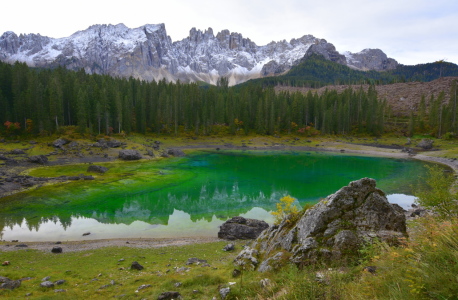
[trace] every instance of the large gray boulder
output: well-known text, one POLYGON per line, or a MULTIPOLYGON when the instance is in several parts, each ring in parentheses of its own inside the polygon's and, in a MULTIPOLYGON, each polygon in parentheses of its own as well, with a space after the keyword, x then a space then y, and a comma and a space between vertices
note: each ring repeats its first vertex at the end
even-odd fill
POLYGON ((119 158, 123 160, 138 160, 142 158, 142 156, 137 150, 133 150, 128 149, 124 150, 119 151, 119 158))
POLYGON ((262 231, 270 226, 264 221, 257 220, 253 219, 248 219, 238 216, 230 219, 221 225, 218 234, 218 238, 229 240, 242 239, 256 239, 262 231))
POLYGON ((318 261, 325 262, 330 262, 335 260, 344 261, 355 256, 362 245, 376 239, 392 243, 398 243, 400 238, 406 238, 406 220, 403 209, 398 205, 389 203, 384 192, 376 188, 376 180, 368 178, 364 178, 353 182, 339 190, 334 194, 330 195, 305 212, 296 223, 291 224, 291 220, 284 220, 279 226, 273 226, 262 232, 251 247, 259 250, 259 265, 263 265, 263 270, 270 270, 268 263, 262 263, 267 260, 272 261, 278 260, 277 253, 282 252, 282 256, 289 257, 290 261, 299 265, 305 265, 314 263, 318 261))

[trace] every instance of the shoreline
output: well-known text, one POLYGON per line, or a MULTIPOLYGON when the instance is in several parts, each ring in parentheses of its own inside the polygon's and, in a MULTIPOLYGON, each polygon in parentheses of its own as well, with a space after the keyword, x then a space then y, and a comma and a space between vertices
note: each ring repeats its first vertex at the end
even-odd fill
POLYGON ((173 246, 184 246, 184 245, 220 242, 225 241, 216 237, 184 237, 182 238, 124 238, 100 239, 77 241, 63 241, 59 243, 42 241, 38 242, 8 242, 4 241, 0 242, 0 251, 15 251, 23 249, 32 249, 50 253, 52 248, 57 246, 62 248, 64 253, 69 252, 87 251, 107 247, 119 247, 142 248, 159 248, 173 246), (27 245, 25 247, 20 245, 27 245))
MULTIPOLYGON (((380 157, 404 159, 413 159, 445 165, 451 168, 455 174, 458 173, 458 161, 453 159, 431 156, 423 154, 410 155, 397 149, 393 149, 362 145, 338 142, 325 142, 316 147, 308 146, 286 145, 281 144, 277 145, 262 146, 258 147, 254 146, 214 145, 207 144, 203 145, 190 145, 178 147, 170 147, 185 150, 214 149, 212 150, 228 150, 271 151, 307 151, 328 152, 346 154, 353 154, 380 157)), ((15 247, 20 244, 26 243, 28 247, 24 249, 35 249, 43 251, 49 251, 55 246, 61 246, 66 252, 90 250, 105 247, 121 247, 152 248, 172 246, 179 246, 197 243, 202 243, 224 241, 215 237, 181 237, 177 238, 121 238, 75 241, 62 241, 62 245, 51 241, 29 242, 14 242, 0 241, 0 251, 12 251, 25 248, 15 247)), ((52 165, 71 165, 81 163, 87 163, 87 161, 101 162, 100 158, 95 157, 87 157, 84 162, 80 162, 76 159, 67 158, 59 163, 54 162, 52 165)), ((39 186, 35 186, 29 189, 25 188, 16 190, 8 194, 10 195, 28 190, 39 188, 39 186)), ((20 167, 17 175, 35 166, 23 166, 20 167)), ((112 159, 102 159, 102 161, 112 161, 112 159)), ((49 183, 52 184, 63 183, 61 182, 49 183)))

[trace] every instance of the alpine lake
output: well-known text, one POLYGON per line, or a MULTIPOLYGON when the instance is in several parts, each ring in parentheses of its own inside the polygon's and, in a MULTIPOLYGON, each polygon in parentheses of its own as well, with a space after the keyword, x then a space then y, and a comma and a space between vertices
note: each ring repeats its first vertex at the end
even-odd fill
MULTIPOLYGON (((270 224, 274 221, 270 212, 276 209, 276 205, 281 197, 289 195, 297 199, 296 206, 301 207, 307 203, 315 203, 353 181, 365 177, 377 179, 377 186, 387 194, 389 200, 407 209, 414 200, 412 191, 427 173, 426 163, 409 159, 394 159, 335 153, 307 151, 251 151, 233 150, 229 151, 201 150, 190 153, 184 157, 134 162, 115 162, 100 164, 109 168, 108 172, 91 181, 79 181, 42 187, 0 199, 0 239, 27 241, 56 241, 119 238, 156 238, 217 236, 220 225, 229 218, 237 215, 264 220, 270 224), (83 237, 86 232, 92 233, 83 237)), ((41 167, 31 170, 29 174, 35 176, 77 175, 86 172, 88 164, 41 167)))

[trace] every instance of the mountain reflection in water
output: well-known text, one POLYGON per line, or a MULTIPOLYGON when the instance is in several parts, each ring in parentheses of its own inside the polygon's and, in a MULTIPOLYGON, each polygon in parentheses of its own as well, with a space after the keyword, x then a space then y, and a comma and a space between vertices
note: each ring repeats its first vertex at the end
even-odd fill
MULTIPOLYGON (((271 221, 270 211, 275 210, 275 205, 282 196, 291 195, 298 200, 298 205, 316 201, 334 192, 351 181, 366 177, 376 178, 378 187, 387 193, 409 194, 418 177, 426 173, 425 164, 419 161, 311 152, 234 152, 200 153, 181 158, 167 167, 160 181, 150 182, 146 176, 132 176, 127 179, 110 182, 86 182, 62 190, 49 188, 47 193, 39 191, 4 199, 0 213, 0 239, 18 239, 24 241, 53 240, 82 240, 82 233, 89 231, 91 235, 83 238, 98 239, 120 237, 135 237, 216 236, 220 224, 232 216, 247 214, 255 218, 271 221), (171 177, 177 175, 186 174, 181 177, 171 177)), ((130 165, 131 174, 139 174, 157 166, 155 161, 130 165)))

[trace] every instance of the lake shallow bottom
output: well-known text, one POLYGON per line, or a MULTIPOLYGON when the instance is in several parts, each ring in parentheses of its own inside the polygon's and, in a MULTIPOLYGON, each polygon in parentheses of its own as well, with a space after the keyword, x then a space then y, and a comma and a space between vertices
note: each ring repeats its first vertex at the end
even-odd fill
POLYGON ((306 203, 314 203, 353 181, 365 177, 377 179, 377 187, 389 194, 389 200, 407 209, 414 200, 412 189, 426 173, 425 163, 419 161, 316 152, 243 151, 217 152, 208 151, 195 153, 186 157, 171 159, 170 163, 140 162, 128 164, 128 176, 119 180, 107 181, 102 179, 91 182, 71 184, 59 189, 48 188, 7 198, 3 201, 0 213, 0 227, 2 240, 38 241, 77 240, 119 238, 158 238, 204 236, 216 236, 220 225, 230 217, 239 215, 249 218, 262 219, 270 223, 273 219, 270 212, 281 197, 289 195, 297 199, 297 205, 302 206, 306 203), (81 235, 86 232, 91 232, 86 236, 81 235))

